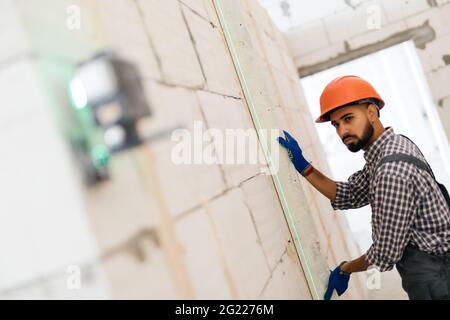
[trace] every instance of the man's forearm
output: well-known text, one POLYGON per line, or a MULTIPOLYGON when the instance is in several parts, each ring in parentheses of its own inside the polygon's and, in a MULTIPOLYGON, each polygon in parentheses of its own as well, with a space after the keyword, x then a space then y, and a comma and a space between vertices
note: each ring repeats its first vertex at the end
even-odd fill
POLYGON ((365 255, 362 255, 362 256, 354 260, 342 264, 341 269, 342 271, 351 273, 356 272, 360 272, 365 271, 367 270, 369 266, 369 262, 367 260, 365 255))
POLYGON ((305 177, 308 181, 310 183, 321 193, 329 199, 333 201, 336 197, 336 182, 328 178, 315 168, 314 167, 314 171, 305 177))

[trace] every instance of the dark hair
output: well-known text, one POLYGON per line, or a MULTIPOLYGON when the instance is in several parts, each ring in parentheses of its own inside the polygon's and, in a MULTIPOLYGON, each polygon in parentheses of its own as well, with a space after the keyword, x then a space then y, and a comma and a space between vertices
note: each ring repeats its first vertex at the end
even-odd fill
POLYGON ((374 104, 375 105, 377 109, 378 117, 380 117, 380 102, 376 99, 372 98, 369 98, 365 99, 359 100, 343 105, 342 107, 351 105, 366 104, 368 105, 366 107, 368 108, 370 104, 374 104))
POLYGON ((371 98, 367 98, 369 99, 364 99, 351 102, 341 106, 335 109, 331 110, 323 116, 325 118, 329 120, 330 118, 330 114, 335 111, 339 110, 339 109, 347 106, 363 104, 367 104, 366 107, 368 108, 370 104, 374 104, 375 105, 377 109, 378 117, 380 117, 380 103, 377 99, 371 98))

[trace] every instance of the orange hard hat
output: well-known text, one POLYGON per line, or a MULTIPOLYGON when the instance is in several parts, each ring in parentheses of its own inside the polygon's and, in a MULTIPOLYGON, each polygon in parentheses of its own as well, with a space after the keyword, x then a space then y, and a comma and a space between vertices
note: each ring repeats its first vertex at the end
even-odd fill
POLYGON ((319 123, 329 121, 329 113, 333 110, 345 105, 353 103, 357 103, 361 100, 368 102, 366 99, 371 99, 377 104, 379 109, 383 109, 384 102, 374 88, 368 82, 361 78, 353 75, 349 75, 336 78, 327 85, 320 96, 320 101, 321 113, 319 117, 315 122, 319 123))

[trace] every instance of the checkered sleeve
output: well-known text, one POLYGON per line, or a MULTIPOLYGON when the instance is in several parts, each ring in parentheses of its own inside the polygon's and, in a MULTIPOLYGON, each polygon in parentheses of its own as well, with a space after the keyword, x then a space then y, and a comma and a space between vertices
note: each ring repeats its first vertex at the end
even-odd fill
POLYGON ((409 230, 413 222, 415 207, 415 195, 413 183, 405 177, 398 175, 393 171, 384 170, 381 174, 377 175, 375 182, 374 199, 372 208, 373 212, 372 230, 373 244, 365 254, 370 266, 376 266, 381 272, 391 270, 394 266, 401 258, 404 249, 409 239, 409 230))
POLYGON ((336 196, 334 200, 331 200, 331 204, 334 210, 340 209, 343 210, 363 207, 369 203, 368 195, 369 183, 367 165, 362 170, 358 171, 350 176, 347 182, 336 182, 336 196))

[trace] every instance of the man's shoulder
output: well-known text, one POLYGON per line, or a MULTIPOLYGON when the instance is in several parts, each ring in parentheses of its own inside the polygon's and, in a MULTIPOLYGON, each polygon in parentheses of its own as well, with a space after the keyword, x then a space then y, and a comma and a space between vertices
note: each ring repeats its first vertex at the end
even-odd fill
POLYGON ((415 165, 411 163, 404 161, 383 162, 383 159, 389 156, 396 154, 405 154, 419 159, 420 160, 425 161, 418 147, 411 141, 407 138, 399 134, 395 134, 392 138, 387 141, 383 147, 382 151, 378 160, 376 164, 376 169, 375 176, 377 177, 387 175, 395 175, 408 181, 411 177, 411 173, 417 169, 415 165))
POLYGON ((382 149, 381 155, 385 156, 396 153, 403 153, 410 154, 414 153, 415 149, 417 148, 414 143, 404 136, 400 134, 395 134, 388 140, 387 140, 382 149))

